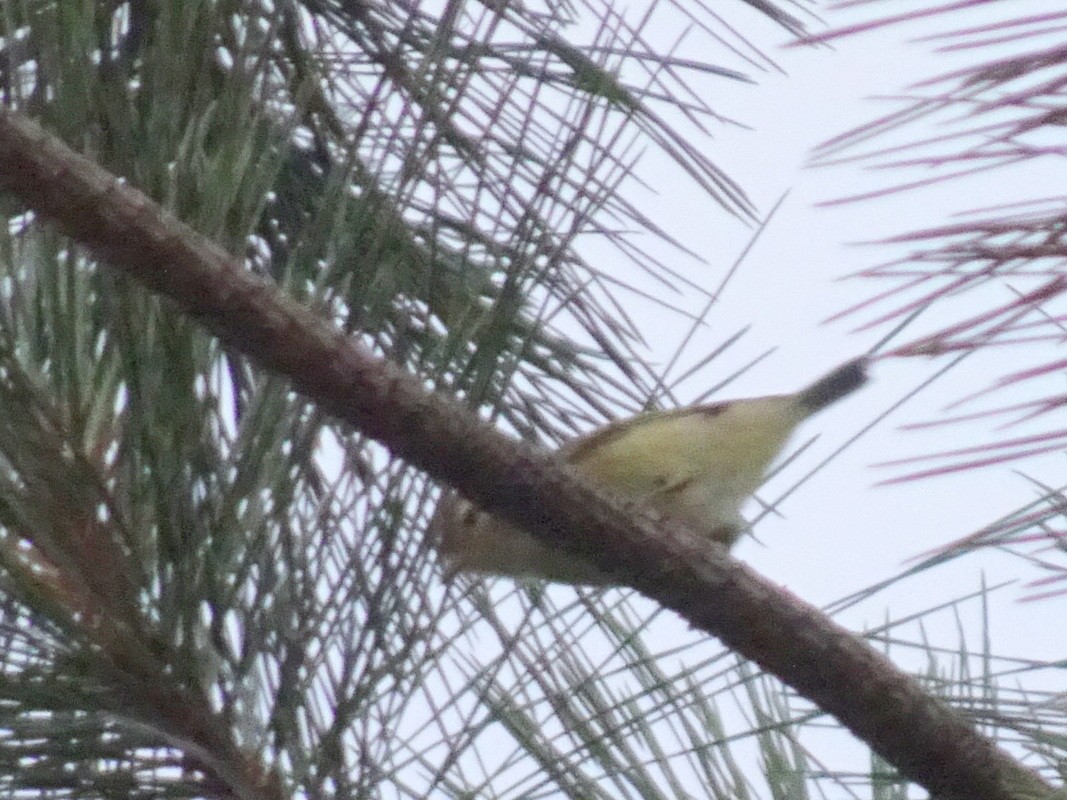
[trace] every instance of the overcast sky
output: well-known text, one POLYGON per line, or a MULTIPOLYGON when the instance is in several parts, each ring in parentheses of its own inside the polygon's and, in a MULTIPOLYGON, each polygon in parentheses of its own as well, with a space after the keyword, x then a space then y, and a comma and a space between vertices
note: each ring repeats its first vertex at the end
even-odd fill
MULTIPOLYGON (((825 326, 825 318, 891 287, 877 282, 834 279, 906 253, 905 248, 854 245, 946 222, 958 211, 1051 195, 1067 182, 1067 167, 1047 162, 870 201, 826 208, 817 204, 916 178, 916 173, 870 170, 858 165, 805 169, 811 147, 899 106, 870 97, 899 95, 911 84, 996 53, 933 54, 931 43, 911 40, 939 29, 942 19, 835 41, 832 47, 768 49, 784 71, 765 70, 754 87, 709 75, 685 77, 715 110, 752 128, 719 126, 712 141, 698 137, 684 119, 654 106, 741 184, 764 213, 789 194, 685 352, 675 374, 681 374, 747 325, 751 332, 674 392, 679 402, 691 401, 769 349, 776 350, 714 399, 790 392, 876 344, 888 330, 853 331, 868 315, 825 326)), ((764 518, 734 552, 762 573, 815 605, 824 605, 901 572, 908 559, 967 535, 1039 496, 1022 473, 1057 486, 1064 471, 1062 454, 885 488, 874 485, 903 471, 874 467, 879 462, 1059 427, 1053 417, 1000 432, 988 423, 905 432, 900 425, 936 418, 947 405, 984 388, 996 377, 1049 354, 1005 349, 973 356, 872 428, 779 506, 781 516, 764 518)), ((622 187, 627 199, 705 260, 686 257, 648 235, 639 242, 700 286, 718 286, 754 233, 729 217, 677 167, 650 148, 636 170, 651 190, 634 181, 622 187)), ((806 423, 797 440, 819 435, 818 441, 760 492, 772 502, 945 365, 949 359, 907 359, 875 364, 871 385, 806 423)), ((838 619, 853 631, 881 625, 969 595, 982 585, 1040 576, 1017 557, 985 551, 914 577, 843 613, 838 619)), ((565 614, 539 629, 541 605, 517 602, 514 581, 491 579, 485 583, 503 620, 514 610, 517 633, 547 637, 545 668, 556 669, 554 648, 580 636, 582 663, 605 670, 604 682, 638 704, 650 700, 641 684, 627 681, 615 641, 605 641, 594 626, 565 614)), ((642 644, 661 656, 657 666, 711 691, 727 682, 717 643, 632 593, 609 590, 598 597, 609 608, 626 595, 652 624, 639 626, 642 644)), ((995 594, 989 608, 993 653, 1049 660, 1064 658, 1061 639, 1047 634, 1067 598, 1020 604, 1024 589, 1017 583, 995 594)), ((969 653, 982 650, 981 604, 973 603, 924 618, 901 636, 950 651, 938 668, 948 669, 964 631, 969 653)), ((522 780, 540 785, 539 766, 511 757, 522 749, 492 726, 465 756, 472 774, 495 775, 497 757, 522 780)), ((648 358, 668 364, 689 326, 636 296, 626 307, 654 348, 648 358)), ((849 736, 805 726, 803 744, 819 743, 817 754, 827 769, 853 775, 870 767, 869 753, 849 736)), ((496 662, 500 633, 462 618, 461 666, 472 671, 496 662)), ((578 243, 588 262, 600 270, 647 287, 647 279, 607 243, 591 237, 578 243)), ((707 4, 758 40, 784 42, 787 36, 737 2, 707 4)), ((690 24, 661 2, 644 39, 661 52, 670 51, 690 24)), ((1008 286, 994 286, 916 324, 912 336, 960 311, 988 308, 1011 295, 1008 286)), ((717 693, 717 702, 738 704, 722 710, 727 732, 752 730, 745 691, 717 693)), ((1047 3, 1014 0, 989 4, 954 20, 956 25, 981 25, 997 13, 1047 8, 1047 3)), ((692 31, 675 56, 742 66, 709 50, 708 38, 692 31)), ((888 654, 902 667, 922 673, 928 666, 925 653, 895 643, 888 654)), ((526 700, 529 681, 520 662, 507 662, 500 684, 526 700)), ((583 610, 570 587, 551 587, 551 607, 583 610)), ((1058 674, 1020 676, 1025 686, 1063 691, 1058 674)), ((758 765, 754 736, 734 743, 743 765, 758 765)), ((702 310, 706 297, 695 292, 667 299, 695 314, 702 310)), ((931 123, 896 135, 887 145, 941 131, 931 123)), ((412 747, 433 729, 412 713, 412 747)), ((924 4, 898 0, 864 6, 901 11, 924 4)), ((826 14, 829 25, 849 25, 857 16, 826 14)), ((555 730, 547 703, 540 708, 549 730, 555 730)), ((560 674, 572 680, 571 662, 563 658, 560 674)), ((634 25, 647 6, 626 10, 634 25)), ((994 402, 1009 403, 1012 396, 1000 392, 994 402)))
MULTIPOLYGON (((722 128, 706 152, 743 185, 760 209, 767 212, 786 191, 790 194, 758 241, 688 352, 694 362, 749 322, 753 331, 679 393, 691 397, 770 347, 777 353, 745 374, 723 398, 790 391, 876 343, 888 329, 852 333, 865 316, 826 326, 823 319, 889 286, 865 280, 837 282, 833 279, 907 252, 902 247, 860 247, 850 244, 947 222, 954 211, 1055 194, 1067 176, 1064 166, 1042 163, 1009 173, 993 172, 938 187, 825 209, 815 204, 916 177, 914 172, 873 171, 860 165, 805 169, 811 147, 852 127, 899 106, 873 96, 899 95, 912 83, 994 55, 994 50, 951 56, 933 53, 930 42, 908 41, 947 24, 945 19, 843 39, 826 48, 769 49, 787 74, 763 74, 759 86, 727 85, 720 79, 703 82, 716 109, 753 127, 754 131, 722 128)), ((1058 426, 1053 418, 999 432, 989 423, 904 433, 898 425, 935 418, 947 404, 988 386, 991 379, 1035 358, 1031 352, 1010 350, 971 357, 860 439, 781 506, 783 517, 764 519, 756 529, 761 543, 748 539, 734 552, 754 567, 813 603, 825 604, 900 571, 905 560, 971 532, 1034 499, 1038 493, 1014 468, 1057 486, 1063 474, 1062 454, 885 488, 873 485, 902 471, 871 466, 875 463, 1058 426)), ((638 171, 657 177, 655 201, 634 190, 656 221, 707 258, 707 266, 689 262, 687 275, 715 286, 753 232, 731 221, 699 190, 650 155, 638 171)), ((948 358, 899 360, 875 365, 872 385, 808 423, 799 436, 821 434, 819 442, 762 493, 771 500, 947 362, 948 358)), ((978 589, 983 573, 988 584, 1040 575, 1018 559, 989 551, 918 576, 841 617, 853 629, 917 611, 978 589)), ((1062 600, 1019 604, 1020 586, 996 594, 992 629, 995 650, 1038 658, 1062 658, 1062 642, 1047 635, 1050 614, 1060 615, 1062 600)), ((976 25, 1002 13, 1042 5, 1019 0, 955 16, 956 25, 976 25)), ((649 315, 649 334, 668 361, 678 338, 657 335, 665 315, 649 315)), ((940 643, 951 646, 957 639, 956 620, 949 611, 941 616, 940 643)), ((966 301, 973 307, 1007 295, 1006 286, 966 301)), ((914 127, 895 141, 939 131, 932 124, 914 127)), ((665 248, 656 251, 684 267, 688 260, 665 248)), ((829 14, 829 23, 847 24, 859 17, 829 14)), ((612 256, 591 246, 590 260, 612 256)), ((676 33, 665 23, 661 32, 667 42, 676 33)))

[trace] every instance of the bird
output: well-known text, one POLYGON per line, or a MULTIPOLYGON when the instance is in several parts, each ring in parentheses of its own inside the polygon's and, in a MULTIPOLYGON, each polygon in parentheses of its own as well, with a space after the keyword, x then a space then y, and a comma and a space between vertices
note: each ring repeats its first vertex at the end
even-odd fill
MULTIPOLYGON (((729 548, 733 546, 747 528, 740 509, 761 484, 768 467, 785 446, 794 430, 808 417, 851 394, 867 381, 868 356, 848 361, 798 392, 646 412, 609 424, 562 445, 557 454, 590 481, 627 499, 648 505, 729 548)), ((542 580, 575 585, 606 586, 618 582, 589 562, 550 545, 483 510, 452 491, 446 491, 438 504, 427 531, 443 559, 446 575, 471 574, 542 580)))

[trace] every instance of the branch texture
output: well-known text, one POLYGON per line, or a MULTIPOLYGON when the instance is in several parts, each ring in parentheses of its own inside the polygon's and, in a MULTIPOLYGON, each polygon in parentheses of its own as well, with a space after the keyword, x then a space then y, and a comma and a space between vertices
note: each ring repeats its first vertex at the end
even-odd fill
POLYGON ((282 295, 273 284, 250 272, 217 245, 163 212, 157 205, 14 112, 0 112, 0 185, 112 266, 153 291, 170 298, 224 342, 288 378, 300 392, 436 478, 450 482, 473 501, 609 572, 723 641, 832 714, 908 777, 940 797, 976 800, 1052 796, 1052 789, 982 735, 958 713, 930 695, 886 658, 806 604, 773 585, 711 543, 675 523, 637 513, 603 497, 550 456, 506 437, 451 402, 427 392, 420 381, 378 358, 330 324, 282 295))

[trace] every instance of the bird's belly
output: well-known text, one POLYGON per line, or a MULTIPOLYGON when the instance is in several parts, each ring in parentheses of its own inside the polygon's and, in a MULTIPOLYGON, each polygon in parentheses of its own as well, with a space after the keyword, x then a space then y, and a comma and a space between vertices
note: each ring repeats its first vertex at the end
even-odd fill
POLYGON ((698 532, 731 545, 744 529, 744 522, 739 510, 748 495, 729 484, 729 480, 703 478, 694 480, 679 490, 670 503, 657 503, 663 510, 685 522, 698 532))

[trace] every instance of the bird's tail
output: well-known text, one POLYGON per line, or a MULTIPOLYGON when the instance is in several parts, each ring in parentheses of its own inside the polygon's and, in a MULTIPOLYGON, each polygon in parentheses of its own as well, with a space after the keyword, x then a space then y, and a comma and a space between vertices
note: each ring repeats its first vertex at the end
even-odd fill
POLYGON ((799 392, 796 396, 797 403, 809 414, 817 412, 839 400, 861 387, 867 380, 867 366, 870 358, 864 356, 845 363, 799 392))

